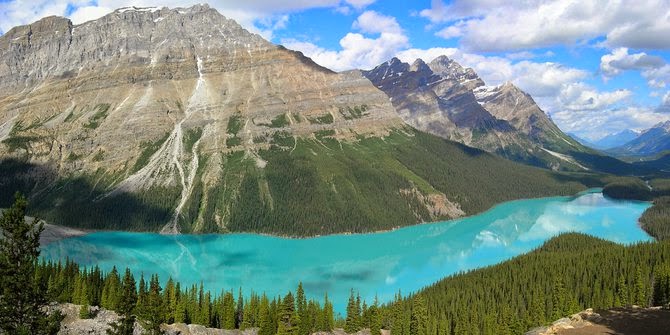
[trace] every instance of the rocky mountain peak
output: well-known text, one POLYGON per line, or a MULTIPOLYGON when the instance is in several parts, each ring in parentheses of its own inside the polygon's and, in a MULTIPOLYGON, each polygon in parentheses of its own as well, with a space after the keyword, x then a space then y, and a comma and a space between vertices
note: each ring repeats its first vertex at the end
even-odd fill
POLYGON ((410 71, 417 72, 433 72, 430 68, 422 59, 418 58, 412 64, 409 69, 410 71))
MULTIPOLYGON (((168 63, 183 62, 185 66, 176 73, 169 73, 159 70, 144 75, 149 79, 162 76, 181 77, 193 77, 197 75, 195 63, 197 57, 205 58, 241 50, 247 51, 271 49, 275 47, 257 35, 248 32, 233 20, 228 19, 207 5, 196 5, 188 8, 128 7, 119 9, 99 19, 74 26, 68 19, 60 17, 48 17, 31 24, 14 28, 0 38, 0 94, 22 90, 46 79, 64 78, 87 73, 99 73, 104 68, 121 64, 149 65, 159 69, 168 63)), ((205 61, 203 71, 210 71, 209 63, 205 61)))
POLYGON ((670 132, 670 121, 666 121, 664 122, 660 122, 652 127, 651 129, 655 128, 662 129, 667 132, 670 132))
POLYGON ((431 61, 428 66, 436 74, 448 79, 455 80, 463 84, 467 84, 470 89, 484 85, 484 83, 478 76, 474 70, 470 68, 465 68, 455 61, 444 55, 442 55, 431 61))
POLYGON ((438 74, 447 75, 451 75, 463 72, 463 67, 455 61, 449 58, 445 54, 437 57, 430 62, 430 66, 431 70, 438 74))

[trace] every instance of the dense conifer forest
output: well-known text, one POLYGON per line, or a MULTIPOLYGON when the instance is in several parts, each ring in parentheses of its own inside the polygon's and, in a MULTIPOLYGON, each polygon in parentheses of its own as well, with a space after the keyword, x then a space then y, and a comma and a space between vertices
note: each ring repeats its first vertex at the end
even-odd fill
POLYGON ((570 233, 561 235, 550 240, 537 250, 500 264, 448 277, 410 297, 400 298, 382 307, 382 314, 387 316, 382 326, 391 329, 394 334, 413 334, 410 327, 417 300, 426 300, 427 312, 426 334, 521 334, 533 327, 546 324, 564 316, 589 308, 595 309, 635 305, 642 306, 667 305, 670 300, 670 242, 651 242, 625 246, 581 234, 570 233))
POLYGON ((255 293, 245 298, 240 291, 209 292, 201 285, 186 287, 169 279, 163 288, 157 276, 135 278, 127 268, 122 275, 116 269, 104 274, 98 268, 82 269, 75 263, 39 263, 36 267, 36 282, 44 291, 49 301, 70 302, 83 305, 82 316, 89 317, 89 304, 117 311, 125 316, 138 318, 147 329, 152 329, 161 323, 194 323, 216 328, 233 329, 260 328, 260 334, 306 334, 341 327, 350 334, 362 329, 390 329, 394 334, 409 335, 466 334, 474 333, 493 334, 517 334, 586 308, 603 308, 635 305, 644 306, 666 305, 670 300, 670 242, 651 242, 625 246, 580 234, 571 233, 555 237, 533 252, 493 266, 451 276, 413 295, 403 297, 400 292, 393 302, 382 305, 375 301, 365 302, 352 290, 346 313, 341 320, 336 320, 332 305, 327 296, 321 302, 307 299, 300 283, 295 291, 274 298, 255 293))
POLYGON ((27 321, 21 318, 22 313, 35 313, 37 320, 43 320, 30 327, 43 327, 45 333, 53 333, 58 317, 43 315, 40 308, 49 302, 69 302, 82 305, 80 316, 84 318, 92 317, 90 306, 99 306, 117 311, 123 317, 111 327, 114 334, 129 334, 136 319, 152 334, 158 333, 160 323, 186 322, 227 329, 258 328, 261 335, 282 334, 307 334, 341 327, 349 333, 367 328, 378 334, 378 329, 390 329, 394 335, 482 334, 516 334, 585 308, 603 308, 634 305, 644 306, 667 305, 670 301, 670 241, 656 241, 624 246, 582 234, 570 233, 555 237, 536 250, 497 265, 450 276, 410 296, 403 296, 400 291, 394 301, 386 304, 365 301, 352 289, 345 316, 336 319, 331 302, 326 295, 322 302, 307 298, 300 283, 295 291, 274 297, 254 293, 245 297, 238 291, 209 292, 201 285, 184 286, 168 278, 164 286, 156 275, 134 277, 129 269, 104 273, 99 268, 86 269, 72 262, 47 262, 38 260, 37 239, 42 228, 24 220, 25 200, 18 199, 17 203, 3 214, 0 222, 3 234, 0 257, 4 269, 16 269, 1 272, 0 282, 6 284, 21 276, 21 285, 29 285, 32 295, 26 296, 7 289, 2 290, 0 329, 15 329, 27 321), (30 306, 18 311, 16 306, 30 306), (15 303, 5 304, 11 297, 15 303))

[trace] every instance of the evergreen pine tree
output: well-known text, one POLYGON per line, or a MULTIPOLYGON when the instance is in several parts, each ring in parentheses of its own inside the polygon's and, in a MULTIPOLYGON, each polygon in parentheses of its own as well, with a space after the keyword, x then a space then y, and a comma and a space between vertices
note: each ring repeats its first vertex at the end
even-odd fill
POLYGON ((189 319, 187 311, 188 310, 187 303, 187 296, 185 295, 180 295, 175 308, 174 321, 176 323, 189 323, 189 319))
POLYGON ((174 280, 169 276, 163 295, 164 309, 165 314, 164 317, 166 324, 171 324, 175 322, 174 320, 175 312, 177 306, 176 291, 174 280))
POLYGON ((307 313, 307 302, 302 282, 300 282, 297 289, 296 294, 297 313, 300 321, 298 325, 298 335, 309 335, 312 330, 309 323, 309 317, 307 313))
POLYGON ((616 305, 621 306, 628 306, 628 299, 629 293, 625 278, 624 278, 623 274, 621 274, 617 283, 617 288, 616 301, 617 301, 616 305))
POLYGON ((554 279, 554 284, 552 292, 552 319, 559 319, 565 315, 568 308, 567 303, 567 294, 565 286, 562 277, 558 276, 554 279))
POLYGON ((233 294, 230 290, 224 293, 221 315, 222 315, 222 325, 221 325, 223 329, 236 329, 236 312, 235 314, 236 307, 233 294))
POLYGON ((358 309, 357 307, 353 289, 351 289, 349 298, 346 310, 346 316, 344 329, 346 333, 351 334, 356 332, 359 330, 357 320, 358 322, 358 309))
POLYGON ((81 304, 79 316, 81 319, 87 319, 91 318, 90 307, 89 289, 87 283, 85 272, 84 270, 84 275, 80 277, 80 292, 79 301, 75 303, 81 304))
POLYGON ((144 318, 147 313, 147 302, 148 298, 147 285, 142 272, 140 277, 139 284, 139 289, 137 295, 137 301, 136 305, 135 312, 139 317, 144 318))
POLYGON ((37 219, 30 222, 25 219, 25 213, 27 206, 27 200, 17 192, 14 204, 8 209, 4 210, 0 218, 0 333, 15 334, 38 334, 53 333, 53 330, 59 328, 59 317, 55 312, 51 318, 47 316, 43 309, 47 303, 46 299, 47 293, 46 288, 39 285, 35 279, 35 265, 40 252, 39 247, 39 238, 43 228, 43 223, 37 219))
POLYGON ((133 314, 137 300, 136 283, 132 274, 128 268, 126 268, 125 274, 122 282, 119 299, 116 312, 122 317, 116 322, 110 324, 111 328, 107 330, 107 335, 132 335, 135 321, 135 315, 133 314))
POLYGON ((242 324, 244 320, 244 301, 241 287, 240 287, 238 292, 238 296, 236 310, 236 329, 240 329, 242 324))
POLYGON ((116 310, 118 304, 120 293, 121 282, 120 277, 117 270, 115 265, 110 272, 106 277, 103 283, 103 289, 101 302, 101 306, 107 309, 112 310, 116 310))
POLYGON ((379 308, 377 296, 375 298, 373 305, 369 309, 368 314, 369 312, 369 321, 370 325, 369 326, 371 335, 380 335, 381 329, 381 317, 379 312, 379 308))
POLYGON ((317 323, 317 327, 319 331, 329 332, 333 330, 335 321, 334 320, 334 312, 332 303, 329 300, 327 292, 324 297, 324 304, 323 308, 319 317, 319 321, 317 323))
POLYGON ((269 300, 265 294, 263 294, 260 301, 259 308, 259 313, 260 321, 258 335, 273 335, 276 333, 276 329, 274 326, 274 317, 271 313, 269 300))
POLYGON ((427 335, 427 328, 428 314, 425 301, 422 295, 418 295, 414 297, 412 304, 411 320, 410 325, 410 335, 427 335))
POLYGON ((277 335, 293 335, 297 332, 296 325, 296 320, 298 317, 295 308, 295 300, 292 293, 288 292, 283 299, 281 303, 278 319, 277 335))
POLYGON ((165 320, 165 310, 161 293, 161 289, 158 277, 157 275, 152 275, 150 280, 149 289, 147 293, 144 309, 144 314, 142 318, 143 327, 148 335, 154 335, 163 334, 159 327, 165 320))
POLYGON ((642 273, 641 267, 637 265, 635 275, 635 283, 634 290, 635 288, 634 297, 634 304, 643 307, 648 307, 648 301, 646 285, 646 281, 642 273))

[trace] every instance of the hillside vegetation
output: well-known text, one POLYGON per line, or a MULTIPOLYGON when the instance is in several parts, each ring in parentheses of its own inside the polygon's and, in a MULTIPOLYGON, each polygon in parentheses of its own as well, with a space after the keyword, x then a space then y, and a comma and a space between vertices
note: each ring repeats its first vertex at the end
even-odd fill
MULTIPOLYGON (((179 217, 180 231, 198 233, 241 231, 303 236, 345 232, 365 232, 390 229, 427 221, 434 221, 479 213, 500 202, 523 198, 573 194, 584 189, 594 181, 587 178, 552 172, 519 164, 408 127, 384 137, 364 137, 348 142, 336 139, 333 132, 316 132, 312 138, 275 134, 268 149, 251 154, 245 151, 236 151, 225 155, 221 164, 220 175, 204 188, 201 168, 197 171, 192 194, 187 200, 179 217)), ((32 195, 31 200, 35 205, 33 214, 55 223, 84 228, 155 231, 169 220, 180 195, 180 187, 171 185, 155 186, 143 192, 108 195, 107 191, 119 177, 105 175, 81 176, 67 178, 49 177, 49 170, 40 174, 42 180, 26 178, 24 171, 32 169, 22 162, 6 161, 1 166, 8 173, 0 184, 0 193, 7 194, 19 190, 32 195)), ((208 155, 201 155, 200 167, 207 165, 208 155)))
POLYGON ((595 309, 633 305, 646 306, 667 304, 670 300, 670 242, 654 242, 625 246, 580 234, 571 233, 559 236, 547 242, 537 250, 497 265, 448 277, 410 297, 399 299, 383 307, 382 312, 385 317, 383 324, 395 334, 412 334, 411 327, 417 299, 425 300, 427 308, 426 334, 523 334, 527 329, 544 324, 587 308, 595 309))

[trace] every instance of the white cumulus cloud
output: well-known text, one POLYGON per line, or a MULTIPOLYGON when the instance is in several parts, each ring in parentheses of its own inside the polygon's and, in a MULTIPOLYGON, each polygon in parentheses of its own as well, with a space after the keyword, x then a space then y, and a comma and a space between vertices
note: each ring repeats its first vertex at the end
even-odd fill
POLYGON ((604 55, 601 57, 600 70, 605 77, 612 77, 628 70, 646 70, 659 68, 666 64, 662 57, 649 55, 643 52, 639 53, 631 54, 628 52, 628 48, 617 48, 609 54, 604 55))
POLYGON ((322 48, 310 42, 288 39, 280 41, 285 47, 301 51, 316 62, 321 65, 337 71, 347 70, 356 68, 363 69, 369 69, 391 58, 399 51, 409 47, 409 40, 394 17, 386 16, 373 11, 365 11, 355 21, 352 28, 361 32, 348 32, 339 42, 341 50, 330 50, 322 48))
POLYGON ((642 72, 642 74, 647 80, 650 87, 657 88, 665 88, 670 82, 670 64, 667 64, 661 67, 649 69, 642 72))
POLYGON ((393 17, 383 15, 375 11, 365 11, 353 22, 353 28, 357 29, 365 33, 373 34, 380 33, 387 33, 402 34, 402 30, 396 19, 393 17))
POLYGON ((499 51, 536 48, 557 45, 573 45, 589 41, 596 38, 604 38, 604 45, 613 47, 650 48, 670 48, 670 3, 666 0, 561 0, 551 1, 539 0, 517 1, 489 0, 454 0, 449 6, 439 0, 433 0, 430 8, 421 11, 420 15, 430 20, 433 26, 447 25, 436 34, 447 38, 460 37, 462 46, 469 50, 484 51, 499 51))
POLYGON ((602 110, 631 97, 632 93, 631 91, 623 89, 609 92, 601 92, 590 86, 583 83, 566 84, 562 89, 558 98, 563 108, 573 111, 585 111, 602 110))

